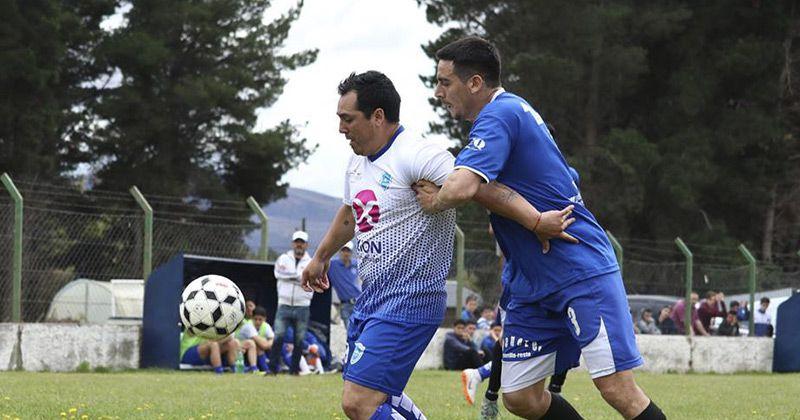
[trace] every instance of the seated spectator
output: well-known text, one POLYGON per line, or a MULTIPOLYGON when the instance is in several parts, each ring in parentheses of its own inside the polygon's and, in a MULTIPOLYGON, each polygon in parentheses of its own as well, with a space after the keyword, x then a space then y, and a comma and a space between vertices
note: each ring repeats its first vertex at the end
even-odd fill
POLYGON ((472 368, 476 368, 483 364, 484 353, 477 348, 470 338, 466 330, 467 326, 467 322, 460 319, 454 323, 454 331, 447 333, 443 351, 444 365, 445 369, 452 370, 460 370, 472 368))
POLYGON ((180 363, 196 366, 202 366, 211 365, 217 374, 222 374, 225 370, 225 366, 230 367, 235 366, 238 350, 239 352, 239 343, 232 335, 220 341, 211 341, 192 335, 182 332, 180 340, 180 363))
POLYGON ((495 309, 492 307, 487 305, 482 308, 481 313, 481 317, 478 319, 476 324, 478 329, 489 330, 491 327, 495 319, 495 309))
POLYGON ((640 334, 641 332, 638 326, 636 321, 636 317, 633 310, 629 309, 629 311, 633 325, 634 333, 636 334, 640 334))
POLYGON ((481 349, 489 360, 493 360, 493 354, 495 343, 501 339, 502 335, 502 326, 498 320, 495 320, 491 327, 489 333, 483 340, 480 347, 481 349))
POLYGON ((637 323, 638 328, 641 334, 653 334, 660 335, 661 333, 655 322, 653 318, 652 311, 646 308, 642 311, 641 315, 641 319, 637 323))
POLYGON ((708 291, 706 299, 701 300, 698 310, 697 308, 698 318, 706 331, 710 332, 711 320, 716 317, 725 317, 728 311, 726 309, 724 301, 724 294, 721 292, 708 291))
POLYGON ((748 302, 744 301, 741 303, 737 301, 730 301, 729 309, 737 313, 737 319, 740 321, 748 321, 750 314, 748 307, 748 302))
POLYGON ((671 318, 671 313, 672 309, 670 306, 666 306, 661 309, 658 319, 656 321, 656 325, 659 329, 663 335, 672 335, 677 334, 677 330, 674 322, 671 318))
POLYGON ((766 312, 771 300, 764 296, 760 301, 760 307, 753 313, 754 319, 755 336, 772 337, 772 321, 770 315, 766 312))
MULTIPOLYGON (((678 334, 686 334, 684 323, 685 315, 685 306, 686 304, 684 299, 679 299, 672 308, 671 318, 675 325, 678 334)), ((698 313, 695 305, 699 299, 699 295, 693 291, 691 294, 691 319, 692 333, 696 335, 702 335, 706 336, 710 335, 706 329, 703 326, 698 317, 698 313)))
POLYGON ((475 312, 477 308, 478 302, 478 298, 474 295, 469 295, 466 299, 464 308, 461 315, 461 320, 467 321, 471 321, 476 322, 475 312))
POLYGON ((253 316, 253 312, 256 307, 256 305, 254 301, 248 299, 248 300, 245 301, 245 315, 244 317, 246 321, 247 321, 251 320, 253 316))
MULTIPOLYGON (((299 363, 299 375, 306 375, 312 373, 320 374, 325 372, 324 365, 330 362, 326 348, 322 345, 320 340, 314 335, 312 331, 307 330, 303 340, 301 342, 301 357, 299 363)), ((291 362, 292 353, 294 348, 294 332, 292 326, 287 329, 287 338, 284 345, 282 355, 284 363, 289 366, 291 362)))
POLYGON ((257 366, 258 370, 265 372, 268 370, 268 354, 272 346, 275 335, 271 327, 266 321, 267 314, 265 308, 258 306, 253 309, 252 319, 245 322, 241 328, 237 331, 237 338, 242 341, 242 348, 245 352, 247 356, 245 360, 247 366, 257 366), (255 364, 250 359, 255 356, 255 364), (249 355, 251 351, 254 356, 249 355))
POLYGON ((727 315, 718 328, 717 335, 722 336, 739 336, 739 326, 738 322, 737 311, 731 309, 727 315))

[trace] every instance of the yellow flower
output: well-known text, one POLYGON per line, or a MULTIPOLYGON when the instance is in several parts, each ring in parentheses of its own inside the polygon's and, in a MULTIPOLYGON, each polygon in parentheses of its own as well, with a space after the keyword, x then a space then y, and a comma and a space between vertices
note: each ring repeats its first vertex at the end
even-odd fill
POLYGON ((65 417, 66 417, 67 414, 65 412, 61 412, 60 415, 60 416, 65 417))
POLYGON ((67 411, 70 413, 74 413, 77 412, 77 408, 71 408, 67 411))

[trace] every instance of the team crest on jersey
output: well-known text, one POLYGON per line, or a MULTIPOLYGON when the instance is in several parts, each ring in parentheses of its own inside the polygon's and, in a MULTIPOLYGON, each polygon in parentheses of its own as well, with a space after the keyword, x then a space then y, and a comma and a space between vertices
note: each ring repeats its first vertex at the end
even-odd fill
POLYGON ((367 232, 373 229, 374 225, 378 223, 380 216, 380 210, 375 193, 371 190, 362 190, 354 197, 352 204, 356 214, 356 223, 360 232, 367 232))
POLYGON ((485 141, 482 139, 478 137, 472 137, 466 147, 468 149, 472 149, 477 151, 481 151, 485 146, 485 141))
POLYGON ((360 342, 356 342, 354 347, 353 352, 350 358, 350 365, 355 364, 360 360, 363 355, 365 350, 365 346, 361 343, 360 342))
POLYGON ((389 173, 385 172, 384 172, 381 178, 380 182, 380 186, 385 190, 389 188, 392 178, 392 177, 389 173))

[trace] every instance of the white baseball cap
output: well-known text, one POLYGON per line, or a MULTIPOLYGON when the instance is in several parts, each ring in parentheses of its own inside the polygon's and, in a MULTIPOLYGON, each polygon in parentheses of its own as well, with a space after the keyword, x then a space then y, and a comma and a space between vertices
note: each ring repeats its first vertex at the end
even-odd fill
POLYGON ((305 242, 308 242, 309 238, 309 234, 303 231, 295 231, 292 236, 292 241, 301 240, 305 242))
POLYGON ((353 245, 352 241, 349 241, 345 244, 344 244, 342 248, 346 248, 351 251, 353 250, 353 245))

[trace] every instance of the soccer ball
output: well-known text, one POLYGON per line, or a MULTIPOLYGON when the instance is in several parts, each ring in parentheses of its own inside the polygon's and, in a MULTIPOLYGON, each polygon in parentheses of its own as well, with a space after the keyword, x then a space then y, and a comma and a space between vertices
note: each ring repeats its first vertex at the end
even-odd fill
POLYGON ((222 276, 210 274, 202 276, 194 280, 184 289, 179 309, 181 320, 188 334, 212 340, 218 340, 226 337, 233 333, 240 325, 244 318, 245 302, 242 292, 231 280, 222 276))

